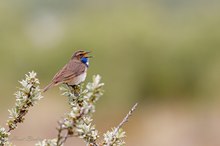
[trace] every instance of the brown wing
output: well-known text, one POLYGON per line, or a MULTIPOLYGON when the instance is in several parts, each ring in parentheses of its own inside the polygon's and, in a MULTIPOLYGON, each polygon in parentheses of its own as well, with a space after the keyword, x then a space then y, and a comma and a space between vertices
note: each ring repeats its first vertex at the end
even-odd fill
POLYGON ((86 67, 84 64, 77 60, 72 60, 62 68, 54 77, 52 81, 56 84, 63 83, 70 81, 74 78, 81 74, 85 71, 86 67))

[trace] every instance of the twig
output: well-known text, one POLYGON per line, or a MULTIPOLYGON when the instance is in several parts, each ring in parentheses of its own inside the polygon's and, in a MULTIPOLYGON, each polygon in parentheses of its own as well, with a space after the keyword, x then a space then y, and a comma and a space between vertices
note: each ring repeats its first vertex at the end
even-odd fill
POLYGON ((38 79, 36 77, 37 74, 36 73, 32 71, 33 72, 29 72, 29 74, 26 74, 26 78, 23 80, 18 82, 21 84, 21 88, 15 93, 16 99, 15 107, 8 111, 10 112, 9 120, 7 121, 8 129, 9 127, 8 132, 10 132, 13 130, 17 128, 18 123, 22 123, 24 120, 25 115, 28 113, 30 107, 32 106, 38 101, 42 98, 39 85, 40 83, 38 79))
POLYGON ((16 127, 11 127, 11 125, 7 126, 9 127, 8 132, 10 132, 16 128, 18 123, 24 122, 22 121, 25 119, 23 119, 26 114, 28 113, 28 108, 29 110, 30 106, 33 106, 33 103, 29 102, 31 101, 29 100, 31 95, 29 93, 33 91, 31 90, 35 87, 32 85, 28 94, 27 99, 25 102, 25 103, 21 108, 19 111, 18 116, 12 121, 13 123, 16 127))
POLYGON ((127 122, 129 118, 136 109, 136 108, 138 104, 137 102, 128 113, 121 122, 115 129, 114 133, 112 134, 115 136, 121 127, 127 122))
POLYGON ((69 129, 62 126, 64 124, 61 122, 62 121, 58 122, 59 126, 57 129, 58 131, 57 142, 57 146, 62 146, 62 144, 64 144, 69 136, 68 130, 69 129), (64 130, 67 130, 66 134, 63 136, 62 133, 64 130))

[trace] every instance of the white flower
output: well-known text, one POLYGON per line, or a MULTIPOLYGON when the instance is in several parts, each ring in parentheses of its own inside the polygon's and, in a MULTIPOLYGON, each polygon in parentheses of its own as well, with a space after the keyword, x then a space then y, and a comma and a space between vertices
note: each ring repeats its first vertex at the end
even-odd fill
POLYGON ((7 111, 9 111, 9 117, 10 119, 14 119, 17 118, 18 114, 16 108, 11 108, 13 109, 7 111))
POLYGON ((113 128, 112 131, 107 131, 104 135, 104 146, 121 146, 125 145, 125 143, 122 139, 126 136, 124 131, 121 129, 118 130, 116 134, 115 132, 115 128, 113 128))
POLYGON ((72 109, 70 113, 69 112, 69 117, 74 118, 74 119, 78 116, 80 115, 80 109, 77 107, 72 107, 72 109))
POLYGON ((36 146, 57 146, 57 139, 53 139, 49 140, 46 139, 42 141, 37 143, 37 144, 34 145, 36 146))
POLYGON ((1 127, 0 128, 0 146, 2 146, 8 143, 8 138, 10 134, 10 133, 5 130, 5 128, 1 127))
POLYGON ((98 136, 98 132, 95 128, 95 126, 90 123, 89 124, 83 123, 77 126, 77 132, 80 138, 82 138, 87 142, 94 141, 96 140, 98 136))

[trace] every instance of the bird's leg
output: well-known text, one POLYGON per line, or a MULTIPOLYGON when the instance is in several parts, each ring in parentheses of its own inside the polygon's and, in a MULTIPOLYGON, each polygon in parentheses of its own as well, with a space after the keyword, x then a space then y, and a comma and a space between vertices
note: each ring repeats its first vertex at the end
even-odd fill
POLYGON ((72 94, 73 92, 74 94, 75 87, 76 89, 75 85, 70 85, 67 83, 65 83, 68 88, 69 86, 69 88, 72 94))
POLYGON ((71 85, 71 86, 73 90, 74 95, 77 97, 80 95, 80 86, 78 85, 71 85))

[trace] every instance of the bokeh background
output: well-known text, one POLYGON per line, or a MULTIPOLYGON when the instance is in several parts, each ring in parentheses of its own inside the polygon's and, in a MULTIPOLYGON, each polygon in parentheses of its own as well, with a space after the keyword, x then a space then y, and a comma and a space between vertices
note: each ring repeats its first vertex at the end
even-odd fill
MULTIPOLYGON (((8 116, 8 109, 14 106, 15 99, 13 95, 19 85, 17 81, 23 79, 25 73, 33 70, 37 72, 43 89, 53 76, 69 59, 74 51, 80 49, 91 50, 94 57, 91 61, 86 82, 90 81, 93 74, 100 74, 105 84, 105 94, 97 103, 94 121, 98 130, 102 133, 119 123, 134 103, 139 102, 138 108, 124 128, 127 133, 126 144, 130 146, 220 146, 220 140, 220 9, 220 0, 119 0, 43 0, 22 0, 18 1, 4 0, 0 3, 0 87, 0 125, 4 126, 8 116)), ((40 139, 56 137, 56 130, 57 122, 63 114, 69 111, 67 100, 61 96, 58 86, 43 94, 45 98, 30 110, 24 123, 19 125, 19 128, 12 132, 11 139, 13 143, 19 146, 28 146, 33 145, 40 139)), ((85 145, 82 140, 75 138, 70 138, 66 145, 85 145)))

